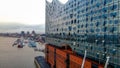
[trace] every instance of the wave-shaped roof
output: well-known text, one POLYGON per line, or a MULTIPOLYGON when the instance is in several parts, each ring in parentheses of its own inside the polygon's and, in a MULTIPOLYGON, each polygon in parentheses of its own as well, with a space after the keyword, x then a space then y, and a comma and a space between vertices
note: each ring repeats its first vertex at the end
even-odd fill
MULTIPOLYGON (((57 0, 55 1, 61 2, 59 3, 63 4, 65 4, 70 0, 57 0)), ((51 0, 46 0, 47 2, 52 3, 54 1, 56 0, 51 0)))

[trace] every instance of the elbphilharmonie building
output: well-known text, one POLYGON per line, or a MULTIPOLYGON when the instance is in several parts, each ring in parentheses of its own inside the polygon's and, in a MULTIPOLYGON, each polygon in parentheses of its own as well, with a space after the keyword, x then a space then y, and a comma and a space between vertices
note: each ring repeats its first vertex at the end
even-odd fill
POLYGON ((46 42, 53 45, 60 47, 62 47, 63 44, 67 44, 71 47, 72 51, 76 52, 77 54, 81 56, 85 54, 84 53, 86 50, 87 52, 86 56, 94 61, 98 61, 101 63, 105 63, 109 56, 109 65, 113 66, 111 67, 114 68, 120 68, 120 0, 69 0, 64 4, 63 4, 57 0, 54 0, 50 3, 46 1, 46 42))

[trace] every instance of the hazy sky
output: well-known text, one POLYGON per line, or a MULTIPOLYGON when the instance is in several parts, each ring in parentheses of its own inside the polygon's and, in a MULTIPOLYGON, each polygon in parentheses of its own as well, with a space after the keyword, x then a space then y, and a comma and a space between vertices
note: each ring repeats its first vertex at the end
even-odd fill
MULTIPOLYGON (((0 24, 5 23, 16 23, 27 24, 32 25, 41 24, 45 24, 45 0, 0 0, 0 24)), ((61 1, 63 3, 67 2, 69 0, 58 0, 61 1)), ((46 0, 49 1, 53 1, 51 0, 46 0)))
POLYGON ((45 0, 0 0, 0 24, 3 23, 15 23, 30 24, 30 25, 37 24, 44 24, 45 22, 45 0))

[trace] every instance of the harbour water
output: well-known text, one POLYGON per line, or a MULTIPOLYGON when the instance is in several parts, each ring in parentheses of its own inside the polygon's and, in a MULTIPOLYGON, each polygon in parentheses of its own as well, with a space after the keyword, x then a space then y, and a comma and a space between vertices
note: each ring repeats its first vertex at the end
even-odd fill
MULTIPOLYGON (((27 46, 26 46, 22 48, 17 48, 17 46, 12 47, 14 46, 12 46, 13 42, 17 39, 16 38, 4 37, 0 37, 0 68, 36 68, 34 62, 34 57, 37 56, 41 56, 39 55, 44 56, 44 53, 42 52, 34 51, 34 49, 27 46)), ((43 46, 41 45, 37 46, 39 47, 43 46)))

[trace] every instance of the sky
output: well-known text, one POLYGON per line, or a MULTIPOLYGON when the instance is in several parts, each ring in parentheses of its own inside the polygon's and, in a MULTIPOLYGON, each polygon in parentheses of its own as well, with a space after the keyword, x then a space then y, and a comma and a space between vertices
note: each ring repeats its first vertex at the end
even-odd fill
MULTIPOLYGON (((43 32, 44 34, 45 30, 45 0, 0 0, 0 32, 20 32, 22 30, 32 30, 34 29, 39 32, 43 32), (24 28, 22 27, 23 25, 24 27, 24 28), (35 26, 38 25, 40 26, 35 26), (28 26, 29 24, 29 28, 28 26)), ((69 0, 59 0, 60 2, 64 4, 65 3, 69 0)), ((46 1, 52 2, 52 0, 48 0, 46 1)))
MULTIPOLYGON (((7 24, 10 23, 18 23, 30 25, 45 24, 45 0, 0 0, 0 24, 7 23, 7 24)), ((69 0, 58 0, 62 3, 65 3, 69 0)), ((46 1, 52 2, 52 0, 48 0, 46 1)))
POLYGON ((18 23, 31 25, 44 24, 45 24, 45 0, 0 0, 0 24, 7 23, 18 23))

